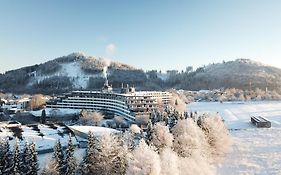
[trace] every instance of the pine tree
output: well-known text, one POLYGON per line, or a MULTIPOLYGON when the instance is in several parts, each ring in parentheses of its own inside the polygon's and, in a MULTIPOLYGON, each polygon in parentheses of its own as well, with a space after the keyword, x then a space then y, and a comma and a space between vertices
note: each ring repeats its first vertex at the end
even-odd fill
POLYGON ((2 172, 3 168, 2 161, 3 163, 4 153, 4 145, 5 143, 3 139, 0 139, 0 174, 4 174, 2 172))
POLYGON ((24 148, 21 155, 22 162, 21 160, 20 168, 23 174, 28 174, 29 167, 31 166, 31 159, 30 148, 29 148, 30 146, 28 142, 26 140, 24 148))
POLYGON ((8 139, 7 139, 4 141, 2 153, 3 156, 1 156, 2 158, 0 164, 1 162, 1 173, 4 175, 8 175, 12 174, 13 170, 13 160, 12 162, 13 156, 10 149, 10 145, 8 139))
POLYGON ((32 142, 29 147, 31 148, 29 148, 30 152, 30 156, 31 160, 29 171, 28 174, 31 175, 37 175, 38 173, 39 167, 38 163, 38 159, 37 155, 36 146, 34 142, 32 142))
POLYGON ((61 174, 65 174, 66 170, 65 172, 65 162, 64 155, 61 143, 60 144, 60 140, 58 140, 54 148, 54 156, 53 154, 54 162, 54 166, 55 166, 54 168, 61 174))
POLYGON ((75 147, 72 142, 71 134, 70 134, 68 142, 68 147, 66 151, 66 174, 69 175, 75 175, 76 171, 76 169, 77 165, 76 160, 74 156, 75 147))
POLYGON ((123 143, 127 148, 130 152, 131 151, 135 148, 135 143, 134 141, 135 137, 135 133, 131 132, 133 131, 128 130, 126 131, 125 131, 122 137, 123 137, 122 142, 123 140, 123 143))
POLYGON ((40 120, 40 122, 44 124, 45 122, 46 124, 46 112, 44 108, 42 111, 42 112, 40 120))
POLYGON ((152 137, 153 131, 153 126, 151 121, 149 120, 147 127, 146 141, 149 146, 152 142, 152 138, 153 139, 152 137))
POLYGON ((96 145, 94 136, 92 132, 90 131, 88 134, 88 142, 87 147, 86 154, 84 158, 81 172, 84 175, 90 175, 94 173, 92 170, 92 160, 94 157, 94 150, 96 145))
POLYGON ((18 139, 17 139, 15 144, 14 146, 13 161, 13 174, 16 175, 20 175, 21 173, 20 169, 21 161, 20 152, 20 148, 18 139))

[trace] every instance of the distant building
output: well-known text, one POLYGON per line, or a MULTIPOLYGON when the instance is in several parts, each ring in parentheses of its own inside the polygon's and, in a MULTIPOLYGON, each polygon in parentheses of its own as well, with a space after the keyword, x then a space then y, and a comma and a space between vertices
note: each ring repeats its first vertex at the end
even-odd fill
POLYGON ((168 69, 167 74, 169 77, 171 76, 174 76, 178 74, 179 73, 178 70, 169 70, 168 69))
POLYGON ((29 98, 23 98, 21 99, 11 100, 7 100, 3 101, 4 99, 1 100, 5 103, 0 103, 2 104, 1 107, 3 110, 6 110, 10 112, 11 113, 15 113, 19 111, 22 111, 27 110, 28 106, 29 106, 30 100, 29 98))

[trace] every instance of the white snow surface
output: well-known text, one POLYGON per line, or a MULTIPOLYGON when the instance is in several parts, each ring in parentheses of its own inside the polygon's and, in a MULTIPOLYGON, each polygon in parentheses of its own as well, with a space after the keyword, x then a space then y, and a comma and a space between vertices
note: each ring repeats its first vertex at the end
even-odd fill
POLYGON ((232 150, 226 157, 224 161, 217 165, 218 170, 218 174, 226 174, 230 175, 245 174, 263 175, 268 174, 281 174, 281 122, 281 102, 276 102, 264 101, 262 102, 229 102, 225 103, 209 102, 197 102, 189 104, 187 107, 189 112, 190 111, 201 113, 205 112, 214 113, 218 113, 222 116, 230 130, 230 134, 233 140, 232 150), (260 115, 265 117, 271 121, 272 127, 270 128, 257 128, 249 122, 252 115, 260 115))

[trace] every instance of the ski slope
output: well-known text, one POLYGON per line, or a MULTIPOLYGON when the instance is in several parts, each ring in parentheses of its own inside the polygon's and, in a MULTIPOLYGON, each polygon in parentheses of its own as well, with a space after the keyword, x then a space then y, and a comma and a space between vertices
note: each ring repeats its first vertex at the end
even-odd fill
POLYGON ((218 170, 218 174, 226 175, 249 174, 261 175, 268 174, 281 174, 281 108, 281 102, 273 102, 265 101, 263 102, 229 102, 225 103, 207 102, 200 102, 192 103, 187 106, 189 111, 201 113, 205 112, 214 113, 219 113, 224 119, 230 131, 233 141, 232 151, 227 155, 225 160, 217 166, 218 170), (249 122, 252 115, 260 115, 265 117, 272 122, 272 127, 267 129, 265 128, 257 128, 249 122))

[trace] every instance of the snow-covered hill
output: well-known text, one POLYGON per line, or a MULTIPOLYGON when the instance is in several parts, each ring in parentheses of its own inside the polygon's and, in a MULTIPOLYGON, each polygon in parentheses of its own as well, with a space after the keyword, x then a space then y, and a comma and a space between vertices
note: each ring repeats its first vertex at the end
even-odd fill
POLYGON ((189 86, 192 90, 205 89, 230 88, 235 88, 247 90, 252 89, 259 88, 265 90, 267 86, 267 88, 271 90, 280 90, 281 84, 281 70, 278 68, 270 66, 257 62, 247 59, 238 59, 234 61, 212 64, 199 68, 194 72, 188 76, 182 81, 187 81, 180 88, 184 88, 183 86, 189 86))
POLYGON ((90 78, 107 78, 109 72, 113 69, 135 69, 131 66, 116 62, 112 62, 105 58, 100 58, 102 57, 97 58, 92 56, 87 56, 82 53, 72 53, 70 55, 58 58, 49 62, 43 64, 42 67, 46 67, 46 70, 50 69, 53 70, 52 66, 57 68, 51 72, 45 71, 45 69, 38 69, 32 73, 32 77, 29 82, 30 87, 31 86, 37 83, 38 84, 43 81, 49 79, 53 77, 68 77, 71 82, 73 88, 78 89, 83 89, 87 88, 90 80, 90 78))
POLYGON ((72 54, 54 59, 44 63, 6 72, 5 74, 0 74, 0 91, 19 93, 44 93, 49 94, 67 92, 76 89, 90 90, 99 89, 103 86, 106 77, 111 85, 115 88, 121 87, 121 84, 128 84, 133 85, 142 90, 164 90, 172 88, 190 90, 230 88, 236 88, 244 90, 254 90, 257 88, 264 90, 276 90, 281 92, 281 69, 266 65, 247 59, 238 59, 234 61, 212 64, 198 68, 194 72, 192 67, 188 66, 186 70, 181 72, 174 70, 164 73, 153 70, 145 72, 143 70, 135 68, 129 65, 109 60, 105 58, 88 56, 82 53, 72 53, 72 54))
POLYGON ((54 59, 44 63, 40 64, 9 71, 4 74, 0 75, 0 90, 11 92, 16 92, 21 91, 26 92, 33 92, 35 91, 48 93, 57 92, 63 92, 68 91, 74 89, 88 89, 101 88, 106 78, 110 78, 116 82, 116 77, 122 81, 124 76, 119 76, 120 73, 127 72, 130 74, 134 75, 134 73, 141 73, 146 74, 144 72, 129 65, 121 63, 104 58, 100 57, 88 56, 82 53, 72 53, 72 54, 54 59))

